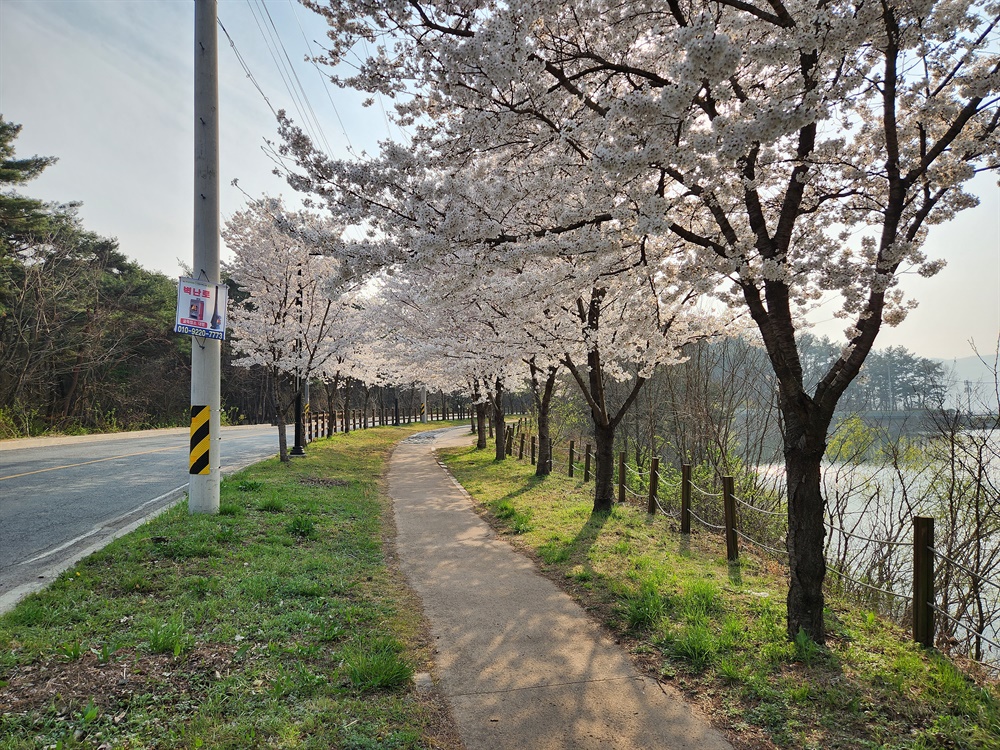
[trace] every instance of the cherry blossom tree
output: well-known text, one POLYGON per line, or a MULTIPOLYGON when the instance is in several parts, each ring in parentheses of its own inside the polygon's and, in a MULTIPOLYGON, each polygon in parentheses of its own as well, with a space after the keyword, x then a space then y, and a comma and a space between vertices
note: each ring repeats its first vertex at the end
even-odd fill
POLYGON ((284 416, 301 384, 326 367, 338 352, 331 344, 331 333, 340 319, 345 302, 341 299, 344 279, 341 266, 332 254, 340 237, 340 228, 312 213, 287 211, 279 199, 264 198, 254 201, 227 221, 222 235, 235 257, 223 270, 247 296, 230 311, 229 320, 233 333, 234 364, 245 366, 261 365, 271 371, 278 428, 280 460, 288 461, 284 416), (282 393, 282 384, 290 377, 296 384, 296 391, 282 393))
POLYGON ((882 325, 900 324, 911 305, 899 284, 906 271, 931 276, 943 265, 920 250, 929 229, 977 202, 964 187, 976 173, 999 166, 1000 6, 993 0, 833 0, 821 3, 792 0, 652 0, 641 3, 592 2, 582 6, 542 0, 475 2, 340 0, 328 6, 307 2, 331 21, 329 63, 361 57, 353 75, 333 77, 336 83, 396 98, 399 124, 415 128, 412 145, 384 147, 379 163, 329 163, 317 158, 302 135, 285 121, 286 150, 304 170, 292 183, 327 197, 343 216, 377 222, 385 232, 408 242, 380 245, 380 253, 440 251, 441 238, 473 233, 493 242, 502 264, 555 239, 615 223, 635 236, 683 239, 689 251, 685 272, 692 286, 714 277, 713 297, 748 312, 759 330, 777 379, 783 418, 788 496, 790 578, 787 627, 790 637, 801 631, 823 642, 824 502, 820 486, 820 465, 834 408, 870 352, 882 325), (841 353, 814 387, 806 389, 796 336, 811 305, 833 298, 846 325, 841 353), (484 162, 491 172, 478 191, 493 210, 479 223, 467 203, 453 212, 447 197, 453 181, 475 174, 484 162), (502 204, 524 211, 515 243, 501 247, 512 234, 495 220, 502 204))

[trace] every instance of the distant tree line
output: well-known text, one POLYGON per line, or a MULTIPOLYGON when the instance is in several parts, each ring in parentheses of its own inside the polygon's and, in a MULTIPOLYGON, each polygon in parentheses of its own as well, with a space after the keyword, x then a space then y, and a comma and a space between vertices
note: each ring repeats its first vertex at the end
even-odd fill
MULTIPOLYGON (((190 339, 172 333, 177 281, 160 273, 147 271, 125 256, 115 239, 103 237, 82 227, 77 204, 54 204, 24 196, 16 190, 57 161, 52 157, 16 158, 14 143, 22 127, 0 118, 0 438, 36 434, 53 430, 66 432, 140 428, 187 424, 190 398, 190 339)), ((262 419, 269 411, 269 404, 261 399, 264 373, 242 368, 237 372, 228 367, 224 386, 228 411, 262 419)))
MULTIPOLYGON (((741 467, 780 462, 782 421, 777 405, 777 384, 761 346, 746 337, 728 337, 717 340, 693 343, 684 349, 685 361, 655 372, 623 422, 616 449, 626 451, 630 462, 644 469, 653 455, 673 466, 684 462, 710 466, 718 474, 739 473, 741 467)), ((839 405, 835 425, 854 414, 874 425, 880 423, 880 412, 926 411, 935 415, 943 406, 949 385, 943 365, 897 346, 871 352, 857 379, 848 387, 839 405)), ((798 337, 803 356, 804 378, 811 388, 841 353, 831 340, 804 333, 798 337)), ((562 389, 553 427, 557 437, 586 439, 588 428, 585 417, 586 403, 573 397, 572 388, 562 389)), ((624 386, 614 383, 609 386, 613 400, 623 398, 624 386)))

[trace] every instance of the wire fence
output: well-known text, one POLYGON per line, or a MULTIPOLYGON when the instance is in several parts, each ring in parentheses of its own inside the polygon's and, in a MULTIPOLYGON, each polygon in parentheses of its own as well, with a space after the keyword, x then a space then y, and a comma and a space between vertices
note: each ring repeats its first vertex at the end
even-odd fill
MULTIPOLYGON (((870 602, 883 602, 878 608, 898 620, 911 620, 914 640, 929 646, 935 643, 935 614, 944 619, 939 643, 954 641, 952 626, 961 628, 969 642, 974 640, 979 654, 986 645, 989 658, 971 660, 1000 673, 1000 646, 996 635, 972 628, 966 621, 947 612, 935 598, 933 561, 963 573, 979 587, 1000 592, 1000 583, 976 573, 973 569, 934 547, 932 520, 914 516, 914 542, 880 538, 836 525, 828 518, 823 521, 826 529, 840 538, 841 563, 847 563, 846 551, 851 543, 871 545, 886 552, 883 562, 890 572, 888 586, 878 584, 828 562, 827 569, 836 579, 855 588, 855 595, 866 591, 870 602), (928 544, 918 542, 917 520, 925 525, 932 522, 928 544), (904 591, 906 573, 913 573, 913 591, 904 591), (899 556, 908 553, 914 556, 909 562, 899 556)), ((768 507, 762 507, 735 493, 733 477, 721 476, 722 491, 713 491, 691 479, 691 466, 682 466, 679 480, 675 471, 661 472, 655 457, 647 470, 629 463, 621 452, 615 477, 620 501, 646 508, 647 512, 680 521, 681 533, 690 533, 692 519, 703 529, 726 536, 728 560, 738 562, 740 541, 786 564, 790 556, 784 542, 787 531, 787 512, 775 501, 768 507), (715 522, 716 516, 721 511, 722 523, 715 522)), ((585 445, 586 462, 581 466, 576 446, 567 451, 552 443, 550 447, 551 467, 562 466, 567 473, 585 472, 584 481, 594 478, 589 470, 593 454, 590 445, 585 445)), ((532 458, 536 440, 532 436, 532 458)), ((857 513, 859 524, 864 516, 857 513)))

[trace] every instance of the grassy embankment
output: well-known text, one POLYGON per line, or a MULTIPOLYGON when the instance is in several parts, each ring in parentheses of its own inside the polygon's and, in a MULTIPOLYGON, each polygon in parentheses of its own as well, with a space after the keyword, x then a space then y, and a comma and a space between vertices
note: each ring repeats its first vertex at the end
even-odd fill
POLYGON ((511 459, 497 465, 491 451, 465 450, 447 451, 444 460, 493 523, 539 562, 541 569, 614 630, 644 669, 682 689, 742 748, 926 750, 933 748, 1000 748, 1000 691, 996 685, 976 685, 944 657, 918 649, 901 629, 849 602, 831 596, 828 601, 828 645, 822 649, 806 638, 791 644, 785 637, 785 575, 781 566, 743 552, 739 565, 727 564, 723 539, 704 532, 684 537, 670 518, 648 516, 639 508, 618 506, 606 517, 592 517, 592 485, 554 474, 540 481, 533 476, 534 467, 511 459))
POLYGON ((171 748, 245 748, 263 746, 307 748, 400 749, 453 746, 449 721, 440 708, 413 688, 410 676, 427 665, 420 612, 384 555, 384 536, 392 527, 381 482, 389 449, 396 441, 422 428, 417 426, 359 431, 312 443, 307 456, 284 466, 272 459, 223 481, 219 516, 189 516, 184 503, 64 573, 49 589, 29 597, 0 619, 0 749, 48 747, 171 748))

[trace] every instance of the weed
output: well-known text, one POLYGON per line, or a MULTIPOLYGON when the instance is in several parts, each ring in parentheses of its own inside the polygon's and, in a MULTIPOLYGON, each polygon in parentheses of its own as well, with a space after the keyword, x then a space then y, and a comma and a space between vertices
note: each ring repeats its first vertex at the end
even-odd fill
POLYGON ((806 684, 805 685, 795 686, 788 688, 787 693, 789 701, 796 703, 802 703, 812 698, 812 691, 810 685, 806 684))
POLYGON ((59 654, 68 661, 74 661, 80 659, 84 652, 83 644, 79 641, 71 641, 61 645, 59 649, 59 654))
POLYGON ((618 555, 626 556, 632 553, 632 547, 627 540, 621 540, 611 546, 611 552, 618 555))
POLYGON ((162 653, 171 654, 177 657, 193 645, 193 637, 186 633, 182 617, 175 616, 166 621, 160 620, 153 620, 148 628, 147 635, 149 646, 152 653, 162 653))
POLYGON ((285 526, 286 530, 291 534, 302 539, 315 539, 317 535, 315 524, 311 519, 303 516, 297 516, 285 526))
POLYGON ((262 489, 264 485, 263 481, 257 480, 243 479, 238 482, 237 489, 241 492, 247 493, 252 492, 256 492, 262 489))
POLYGON ((664 615, 665 605, 663 598, 653 582, 647 580, 642 583, 638 592, 627 600, 625 611, 625 619, 629 628, 635 630, 649 629, 656 625, 664 615))
POLYGON ((264 499, 259 502, 256 508, 260 511, 268 513, 279 513, 284 511, 285 505, 279 498, 271 496, 264 499))
POLYGON ((877 615, 873 612, 868 611, 863 614, 863 624, 866 630, 870 632, 874 631, 878 623, 877 615))
POLYGON ((378 639, 365 646, 356 646, 349 650, 344 659, 347 675, 353 685, 361 690, 391 689, 407 684, 413 677, 413 668, 401 657, 399 644, 389 639, 378 639))
POLYGON ((718 585, 712 581, 701 579, 690 582, 687 586, 678 604, 679 614, 687 620, 693 621, 711 614, 722 612, 721 591, 718 585))
POLYGON ((567 575, 580 583, 588 583, 593 580, 593 572, 585 568, 581 565, 576 565, 573 569, 568 572, 567 575))
POLYGON ((220 527, 216 533, 214 539, 214 541, 220 544, 227 544, 239 542, 239 536, 234 526, 226 524, 220 527))
POLYGON ((551 542, 538 547, 538 553, 545 562, 549 564, 556 564, 565 562, 569 560, 571 555, 571 548, 563 543, 557 542, 551 542))
POLYGON ((108 641, 101 645, 101 649, 96 649, 92 648, 91 651, 97 658, 100 664, 107 664, 112 662, 120 647, 119 643, 108 641))
POLYGON ((221 585, 217 579, 200 576, 194 576, 184 581, 184 584, 190 593, 199 599, 204 599, 211 595, 218 594, 221 590, 221 585))
POLYGON ((743 671, 735 659, 727 657, 720 660, 716 668, 719 675, 729 684, 734 684, 743 680, 743 671))
POLYGON ((695 672, 702 672, 711 662, 717 653, 717 646, 711 632, 706 624, 702 622, 685 624, 670 646, 673 655, 686 661, 695 672))
POLYGON ((516 534, 524 534, 533 530, 534 526, 532 519, 533 514, 530 510, 526 512, 518 512, 510 519, 512 531, 516 534))
POLYGON ((800 628, 795 637, 794 643, 795 647, 795 659, 811 667, 818 657, 822 655, 822 648, 816 644, 804 629, 800 628))
POLYGON ((511 501, 506 499, 503 499, 493 504, 493 511, 495 516, 501 520, 507 520, 512 518, 517 514, 517 510, 511 501))
POLYGON ((87 725, 96 719, 99 715, 99 708, 90 700, 80 716, 80 720, 83 725, 87 725))

